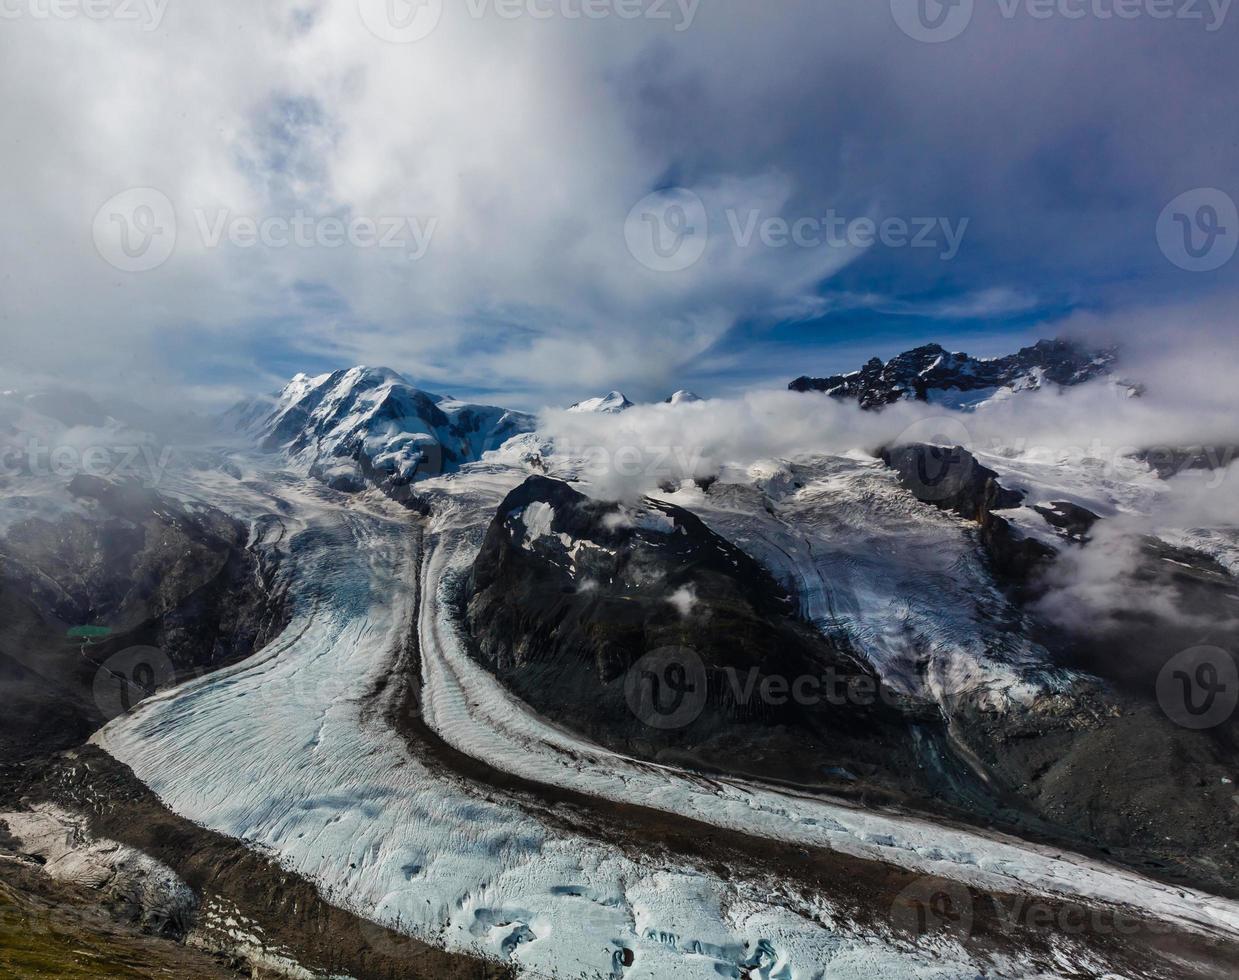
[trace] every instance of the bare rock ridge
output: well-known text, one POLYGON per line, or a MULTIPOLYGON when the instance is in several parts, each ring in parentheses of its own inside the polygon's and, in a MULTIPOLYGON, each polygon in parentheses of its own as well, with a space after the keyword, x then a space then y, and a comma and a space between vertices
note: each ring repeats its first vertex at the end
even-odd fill
POLYGON ((885 362, 875 356, 856 372, 823 378, 801 377, 791 383, 788 389, 799 392, 822 392, 840 399, 855 399, 863 409, 878 409, 901 400, 936 401, 963 405, 984 399, 1004 389, 1011 391, 1035 390, 1048 385, 1073 386, 1112 373, 1119 355, 1116 349, 1090 350, 1075 342, 1063 340, 1043 340, 1012 355, 991 359, 978 359, 963 353, 952 353, 936 343, 909 350, 885 362))
MULTIPOLYGON (((795 605, 759 564, 688 512, 659 500, 629 506, 593 501, 558 480, 532 476, 499 506, 458 601, 473 655, 518 696, 556 723, 621 752, 706 773, 723 773, 905 804, 1096 853, 1229 894, 1236 860, 1229 851, 1239 816, 1225 806, 1227 751, 1209 736, 1175 726, 1149 697, 1150 685, 1115 687, 1112 674, 1062 674, 1043 696, 996 705, 984 687, 964 687, 937 701, 895 695, 867 663, 797 618, 795 605), (766 684, 769 678, 838 678, 836 695, 805 704, 766 684), (1165 778, 1141 778, 1152 768, 1165 778)), ((976 523, 986 550, 1031 582, 1054 552, 1020 537, 997 511, 1023 501, 964 451, 913 446, 888 454, 903 480, 917 480, 930 449, 946 460, 934 505, 976 523)), ((1092 514, 1054 508, 1053 515, 1083 534, 1091 526, 1092 514)), ((1033 622, 1016 615, 1012 628, 1035 629, 1033 622)), ((1066 659, 1080 657, 1067 642, 1058 649, 1066 659)))
MULTIPOLYGON (((880 458, 899 476, 901 484, 923 502, 954 513, 979 525, 981 540, 999 575, 1026 584, 1037 569, 1055 556, 1055 550, 1048 545, 1022 534, 1007 520, 995 512, 1020 506, 1024 498, 1022 493, 1004 488, 998 481, 998 474, 982 465, 965 448, 915 444, 880 451, 880 458)), ((1076 522, 1098 519, 1083 508, 1075 508, 1080 514, 1072 514, 1076 522)), ((1069 520, 1055 512, 1046 520, 1052 523, 1069 520)))
POLYGON ((12 757, 78 745, 109 718, 105 708, 116 699, 116 713, 157 689, 246 658, 280 630, 287 616, 276 569, 266 556, 248 549, 249 529, 212 507, 187 505, 134 482, 115 482, 79 473, 67 488, 82 510, 55 521, 33 517, 10 528, 0 542, 0 674, 8 699, 0 724, 0 755, 12 757), (144 647, 157 652, 116 665, 116 690, 97 691, 101 668, 116 655, 144 647))
POLYGON ((579 728, 603 744, 658 760, 683 762, 718 771, 742 770, 809 784, 861 782, 891 790, 904 781, 898 772, 917 772, 907 716, 878 695, 880 681, 866 665, 795 618, 795 603, 751 557, 711 531, 693 514, 662 502, 630 507, 593 501, 563 482, 535 476, 507 496, 490 526, 462 600, 477 656, 520 696, 542 712, 579 728), (826 674, 868 690, 870 704, 771 707, 753 689, 767 678, 826 674), (663 651, 686 682, 672 714, 682 723, 659 728, 659 714, 678 700, 674 691, 636 691, 626 686, 638 661, 650 651, 663 651), (660 699, 646 719, 631 698, 651 694, 660 699))

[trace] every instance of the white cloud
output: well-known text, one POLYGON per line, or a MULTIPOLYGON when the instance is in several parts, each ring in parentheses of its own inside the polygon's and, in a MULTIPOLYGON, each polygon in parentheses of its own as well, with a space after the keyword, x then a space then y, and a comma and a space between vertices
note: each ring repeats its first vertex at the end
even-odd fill
POLYGON ((970 226, 958 259, 914 274, 893 274, 915 249, 865 255, 875 280, 841 288, 871 309, 877 293, 924 295, 949 271, 963 297, 938 312, 976 318, 1019 310, 1038 292, 1006 274, 1031 264, 1115 261, 1115 241, 1154 253, 1155 243, 1134 233, 1164 205, 1161 188, 1177 188, 1208 159, 1208 183, 1226 186, 1231 120, 1220 45, 1190 52, 1176 40, 1139 48, 1158 64, 1109 58, 1108 75, 1095 67, 1097 46, 1138 42, 1106 24, 1051 25, 1062 44, 1020 44, 1015 25, 977 20, 950 59, 898 34, 885 8, 787 0, 778 10, 727 0, 701 6, 685 31, 673 20, 470 17, 467 5, 448 3, 435 33, 414 44, 387 44, 367 29, 353 1, 217 0, 206 4, 170 3, 155 31, 122 21, 6 19, 0 39, 0 128, 6 135, 6 180, 0 188, 5 356, 24 374, 107 375, 135 394, 171 373, 215 385, 222 374, 270 370, 270 352, 396 365, 433 386, 557 392, 572 377, 571 389, 667 384, 743 317, 824 312, 815 287, 857 258, 846 249, 738 247, 727 232, 712 237, 703 260, 679 275, 650 272, 625 250, 624 222, 635 201, 674 182, 696 188, 720 230, 728 208, 786 217, 934 216, 970 226), (382 249, 204 248, 195 231, 195 210, 254 217, 287 216, 300 207, 318 215, 437 218, 433 243, 422 262, 382 249), (151 273, 122 273, 100 260, 91 241, 91 223, 102 202, 135 185, 156 187, 174 201, 180 234, 173 258, 151 273), (1072 146, 1101 118, 1112 141, 1077 169, 1066 151, 1047 169, 1037 155, 1072 146), (1011 136, 1012 89, 1021 92, 1019 133, 1011 136), (1072 183, 1093 174, 1106 193, 1072 183))

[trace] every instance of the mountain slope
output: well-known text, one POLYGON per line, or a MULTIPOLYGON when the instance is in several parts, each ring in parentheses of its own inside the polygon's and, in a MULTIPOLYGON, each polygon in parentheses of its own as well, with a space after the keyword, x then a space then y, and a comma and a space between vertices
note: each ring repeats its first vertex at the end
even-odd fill
POLYGON ((290 381, 274 402, 252 401, 238 406, 229 414, 234 425, 254 437, 265 451, 279 451, 333 488, 355 492, 373 483, 399 499, 406 499, 414 481, 453 471, 516 435, 533 429, 533 417, 495 407, 470 404, 420 390, 392 369, 360 366, 312 378, 300 373, 290 381))
POLYGON ((593 740, 624 752, 711 771, 743 771, 806 785, 836 783, 845 764, 876 787, 899 787, 904 773, 917 771, 908 720, 887 703, 807 706, 794 701, 776 708, 744 688, 765 683, 765 678, 826 674, 876 690, 880 681, 859 659, 794 618, 793 600, 755 560, 713 532, 693 514, 672 504, 648 502, 632 507, 596 502, 561 481, 533 475, 501 503, 471 570, 466 618, 479 655, 524 701, 567 727, 581 726, 593 740), (682 718, 667 713, 666 690, 635 688, 625 680, 663 666, 672 671, 685 669, 699 684, 681 707, 682 718), (632 698, 652 697, 635 708, 632 698))
POLYGON ((611 391, 608 395, 584 400, 569 407, 568 412, 581 413, 618 414, 632 407, 633 403, 621 391, 611 391))

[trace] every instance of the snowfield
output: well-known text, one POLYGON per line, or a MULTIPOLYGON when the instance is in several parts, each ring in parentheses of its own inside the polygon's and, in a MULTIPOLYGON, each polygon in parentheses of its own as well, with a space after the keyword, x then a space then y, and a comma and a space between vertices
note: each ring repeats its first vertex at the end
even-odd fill
POLYGON ((837 637, 864 655, 887 683, 909 695, 939 701, 967 691, 984 690, 996 708, 1011 700, 1023 703, 1063 682, 1066 675, 1050 666, 1048 654, 1025 637, 1018 615, 995 585, 960 519, 927 507, 899 488, 895 475, 874 459, 859 455, 806 457, 793 463, 768 462, 722 476, 720 488, 708 496, 689 483, 667 498, 695 513, 720 534, 759 560, 798 601, 801 615, 826 635, 837 637))

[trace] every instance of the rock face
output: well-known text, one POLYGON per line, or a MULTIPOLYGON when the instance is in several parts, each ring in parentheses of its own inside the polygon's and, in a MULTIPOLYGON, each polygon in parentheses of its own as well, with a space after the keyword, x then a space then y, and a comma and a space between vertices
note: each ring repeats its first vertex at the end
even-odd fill
MULTIPOLYGON (((995 511, 1019 507, 1023 501, 1023 494, 1000 486, 997 473, 982 465, 964 448, 914 444, 881 451, 880 458, 899 475, 901 484, 921 501, 952 512, 980 525, 980 538, 998 573, 1006 579, 1026 584, 1035 572, 1057 553, 1049 546, 1023 535, 995 511)), ((1073 514, 1060 518, 1065 521, 1072 517, 1078 522, 1083 517, 1073 514)))
POLYGON ((1115 349, 1093 351, 1065 340, 1043 340, 1012 355, 994 359, 977 359, 963 353, 952 353, 935 343, 909 350, 884 363, 875 357, 857 372, 824 378, 801 377, 789 385, 790 390, 801 392, 821 391, 839 399, 856 399, 863 409, 878 409, 901 400, 934 401, 949 405, 968 405, 1003 391, 1035 390, 1046 385, 1071 386, 1111 373, 1118 355, 1115 349))
POLYGON ((870 669, 795 618, 793 601, 756 562, 681 508, 647 501, 636 508, 592 501, 560 481, 533 476, 505 500, 488 531, 468 584, 466 619, 478 657, 534 709, 618 750, 713 771, 740 772, 805 784, 857 784, 901 794, 928 791, 916 775, 910 717, 886 695, 870 669), (795 678, 813 678, 799 695, 788 689, 795 678))
POLYGON ((203 670, 212 670, 247 657, 283 625, 285 612, 274 568, 248 549, 250 529, 211 507, 185 505, 138 484, 77 475, 68 487, 82 509, 54 521, 35 517, 11 526, 0 540, 0 675, 8 700, 0 721, 0 758, 78 745, 105 721, 155 690, 203 670))
POLYGON ((1213 471, 1226 468, 1239 457, 1239 445, 1199 445, 1188 447, 1162 447, 1148 448, 1133 454, 1135 458, 1143 460, 1165 481, 1186 471, 1197 470, 1213 471))
POLYGON ((1049 525, 1053 527, 1065 538, 1074 543, 1085 544, 1090 540, 1089 533, 1101 517, 1081 506, 1068 501, 1052 501, 1049 505, 1032 507, 1049 525))
POLYGON ((470 404, 421 391, 391 369, 357 367, 313 378, 297 374, 274 401, 258 400, 239 404, 228 414, 231 424, 254 437, 266 451, 281 452, 334 489, 352 493, 373 485, 404 503, 415 498, 411 488, 416 481, 454 471, 516 435, 533 429, 533 417, 495 407, 470 404))
MULTIPOLYGON (((1115 690, 1103 678, 1066 674, 1041 694, 999 705, 982 686, 963 685, 935 702, 912 701, 892 695, 868 666, 799 620, 788 596, 755 561, 688 512, 660 501, 628 506, 593 501, 561 481, 532 476, 500 505, 459 599, 472 653, 524 702, 554 722, 622 753, 709 774, 724 773, 904 804, 1118 858, 1225 891, 1236 864, 1229 850, 1239 815, 1224 806, 1227 753, 1209 738, 1172 724, 1148 697, 1115 690), (809 699, 794 681, 814 677, 809 699), (1141 777, 1153 764, 1160 777, 1141 777)), ((973 459, 955 453, 946 492, 934 504, 991 527, 995 548, 1008 523, 992 511, 1019 500, 973 459)), ((915 472, 921 446, 892 454, 892 464, 915 472)), ((1015 618, 1011 628, 1033 629, 1029 621, 1015 618)))

